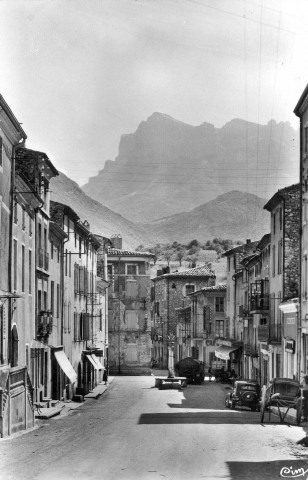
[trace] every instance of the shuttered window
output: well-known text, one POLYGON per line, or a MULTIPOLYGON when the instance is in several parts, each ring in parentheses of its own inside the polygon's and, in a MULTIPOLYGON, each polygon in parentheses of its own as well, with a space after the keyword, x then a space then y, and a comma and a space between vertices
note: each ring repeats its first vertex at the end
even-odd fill
POLYGON ((75 264, 74 267, 74 290, 75 294, 79 293, 79 268, 78 264, 75 264))
POLYGON ((84 294, 85 292, 85 271, 84 267, 80 266, 79 269, 79 293, 84 294))

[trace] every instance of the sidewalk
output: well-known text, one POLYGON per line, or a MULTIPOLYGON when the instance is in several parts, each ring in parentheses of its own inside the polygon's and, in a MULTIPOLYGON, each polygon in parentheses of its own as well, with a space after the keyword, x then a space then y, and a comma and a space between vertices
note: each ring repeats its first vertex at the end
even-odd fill
MULTIPOLYGON (((69 400, 67 401, 59 401, 55 407, 44 407, 40 408, 40 414, 38 410, 35 413, 35 419, 43 419, 41 420, 49 419, 53 417, 59 416, 61 417, 69 415, 70 411, 80 407, 85 403, 83 402, 76 402, 69 400)), ((98 384, 90 393, 84 396, 85 401, 90 398, 98 399, 108 388, 109 384, 113 381, 113 377, 109 377, 107 386, 103 383, 98 384)))

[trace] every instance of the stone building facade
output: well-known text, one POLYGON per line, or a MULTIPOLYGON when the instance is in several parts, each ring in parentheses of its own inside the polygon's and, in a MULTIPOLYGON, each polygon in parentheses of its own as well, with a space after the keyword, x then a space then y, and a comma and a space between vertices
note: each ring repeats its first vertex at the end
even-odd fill
MULTIPOLYGON (((108 289, 108 317, 109 339, 109 355, 108 359, 109 369, 111 373, 136 375, 135 374, 149 373, 151 362, 151 336, 150 313, 150 279, 149 270, 153 255, 149 253, 128 251, 121 248, 109 248, 107 255, 108 278, 110 285, 108 289)), ((122 247, 117 237, 117 246, 122 247)))
POLYGON ((226 361, 216 357, 215 352, 218 346, 229 339, 229 333, 228 322, 226 316, 226 284, 221 284, 212 286, 205 287, 189 295, 190 309, 189 313, 185 315, 186 308, 178 309, 179 319, 176 349, 177 347, 178 352, 176 356, 179 360, 186 357, 192 357, 204 362, 207 367, 215 368, 219 368, 223 365, 226 369, 229 366, 226 361), (187 317, 191 319, 187 326, 187 317))
POLYGON ((299 117, 300 123, 300 166, 299 170, 300 174, 300 206, 301 216, 300 220, 301 242, 300 254, 301 276, 300 281, 301 285, 298 305, 293 306, 293 311, 287 313, 297 318, 298 326, 300 333, 297 339, 299 345, 298 376, 301 379, 308 374, 308 85, 307 85, 297 103, 293 113, 299 117))
POLYGON ((270 284, 270 314, 268 348, 269 369, 271 373, 270 377, 275 376, 281 376, 292 378, 297 376, 298 366, 298 324, 296 312, 296 306, 298 302, 300 278, 300 185, 296 184, 280 190, 263 207, 271 213, 271 261, 269 278, 270 284), (294 309, 294 313, 291 317, 285 311, 291 305, 294 309))
POLYGON ((53 361, 55 374, 57 363, 64 371, 64 361, 69 361, 72 367, 69 375, 66 375, 66 385, 61 395, 71 399, 75 393, 86 394, 98 384, 101 380, 106 361, 101 343, 105 336, 104 328, 105 324, 104 291, 97 291, 97 254, 100 244, 90 230, 88 222, 81 222, 79 217, 73 209, 59 202, 51 201, 51 218, 66 234, 61 261, 63 292, 62 296, 61 317, 62 343, 59 348, 53 348, 53 361))
POLYGON ((156 277, 152 279, 152 336, 153 343, 152 352, 152 356, 161 368, 173 368, 170 363, 179 361, 178 352, 174 347, 177 333, 177 327, 179 320, 178 313, 178 309, 184 306, 185 299, 192 293, 205 287, 215 285, 215 275, 207 266, 202 266, 182 271, 163 274, 159 270, 156 277))

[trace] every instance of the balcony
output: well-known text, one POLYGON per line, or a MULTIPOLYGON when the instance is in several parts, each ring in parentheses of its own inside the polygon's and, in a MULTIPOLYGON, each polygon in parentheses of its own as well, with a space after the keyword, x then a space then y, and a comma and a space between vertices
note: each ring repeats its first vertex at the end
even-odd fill
POLYGON ((250 314, 253 310, 256 314, 258 312, 269 311, 269 280, 266 278, 257 280, 250 285, 249 300, 249 306, 250 314))
POLYGON ((259 312, 268 311, 269 309, 269 294, 265 294, 253 293, 250 297, 250 312, 259 312))
MULTIPOLYGON (((201 340, 206 339, 208 338, 208 334, 207 332, 202 330, 203 331, 196 331, 192 333, 192 337, 191 335, 192 340, 201 340)), ((190 336, 190 331, 189 334, 190 336)))
POLYGON ((37 336, 40 337, 45 337, 49 335, 52 331, 53 325, 53 317, 52 312, 48 311, 41 311, 37 318, 37 336))
POLYGON ((281 342, 282 338, 282 325, 280 324, 270 324, 269 327, 269 342, 275 342, 273 343, 280 342, 281 342))

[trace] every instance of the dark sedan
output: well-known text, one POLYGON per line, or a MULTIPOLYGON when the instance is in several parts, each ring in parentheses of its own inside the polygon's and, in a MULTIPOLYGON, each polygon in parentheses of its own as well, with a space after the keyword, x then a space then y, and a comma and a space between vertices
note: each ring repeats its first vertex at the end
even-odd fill
POLYGON ((256 411, 259 407, 260 396, 261 392, 260 390, 260 386, 257 382, 241 380, 235 382, 234 387, 226 396, 225 401, 225 407, 234 409, 237 406, 249 407, 252 411, 256 411))

